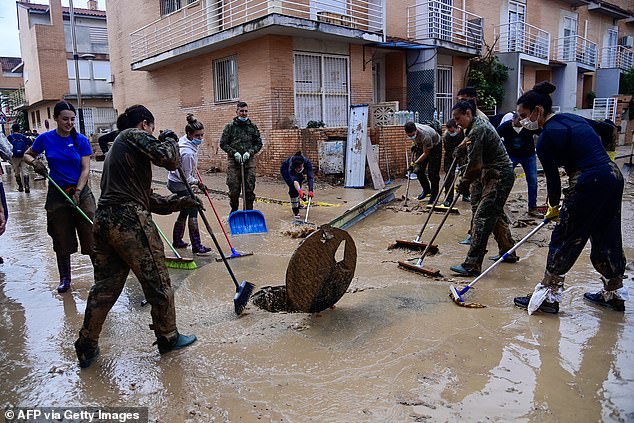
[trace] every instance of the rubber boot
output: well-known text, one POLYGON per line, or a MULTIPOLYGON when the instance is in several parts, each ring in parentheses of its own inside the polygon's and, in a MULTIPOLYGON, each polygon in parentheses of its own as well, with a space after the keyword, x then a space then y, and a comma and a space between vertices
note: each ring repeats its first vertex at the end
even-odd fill
POLYGON ((74 345, 77 357, 78 357, 80 368, 86 368, 93 364, 97 358, 100 352, 99 346, 96 342, 84 337, 80 334, 79 338, 75 341, 74 345))
POLYGON ((183 335, 177 332, 176 337, 171 340, 163 336, 157 335, 157 340, 152 344, 158 346, 159 352, 162 355, 172 351, 184 348, 194 343, 198 338, 194 335, 183 335))
POLYGON ((60 294, 68 291, 70 287, 71 283, 71 271, 70 254, 61 255, 57 253, 57 261, 58 269, 60 276, 60 282, 57 290, 60 294))
POLYGON ((16 173, 15 178, 16 182, 18 186, 18 190, 19 192, 23 192, 23 189, 22 180, 19 174, 16 173))
POLYGON ((186 248, 189 244, 183 241, 183 236, 185 232, 186 220, 177 219, 174 224, 173 231, 173 246, 176 248, 186 248))
POLYGON ((211 249, 202 245, 197 218, 190 217, 188 221, 188 225, 190 240, 192 244, 192 251, 195 255, 202 256, 207 256, 211 254, 211 249))
POLYGON ((29 176, 27 175, 25 176, 23 176, 24 192, 26 193, 30 193, 30 183, 29 176))

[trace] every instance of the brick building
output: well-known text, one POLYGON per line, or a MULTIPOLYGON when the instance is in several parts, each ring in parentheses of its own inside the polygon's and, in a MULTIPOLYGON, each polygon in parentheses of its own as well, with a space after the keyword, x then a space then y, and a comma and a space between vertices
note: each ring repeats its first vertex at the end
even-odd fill
POLYGON ((18 57, 0 57, 0 113, 0 123, 2 127, 2 132, 8 134, 8 129, 14 117, 14 111, 12 106, 23 85, 22 73, 20 69, 21 59, 18 57))
MULTIPOLYGON (((632 1, 624 1, 502 0, 304 0, 160 0, 154 3, 143 0, 108 0, 109 33, 115 107, 119 110, 136 103, 142 103, 156 114, 158 127, 168 127, 183 132, 186 112, 194 113, 206 126, 207 140, 201 152, 202 168, 224 168, 226 159, 217 146, 223 126, 234 117, 237 100, 248 101, 251 117, 263 133, 264 147, 258 158, 260 173, 276 173, 280 162, 301 147, 315 161, 318 142, 345 135, 350 104, 398 102, 400 109, 418 112, 422 120, 436 115, 446 121, 458 89, 463 86, 470 58, 483 54, 483 45, 495 46, 497 55, 510 69, 506 100, 498 106, 501 111, 513 108, 517 96, 538 80, 549 79, 559 85, 554 102, 563 112, 581 107, 586 93, 592 90, 606 97, 618 94, 618 74, 632 67, 632 52, 628 47, 634 27, 632 1), (308 121, 324 121, 328 130, 304 130, 308 121)), ((386 155, 393 171, 404 171, 407 145, 401 127, 389 126, 370 130, 371 141, 385 150, 379 154, 383 170, 386 155)))
MULTIPOLYGON (((37 4, 26 1, 16 1, 24 83, 24 104, 19 108, 27 113, 30 129, 43 132, 56 126, 52 116, 54 104, 64 98, 77 106, 77 94, 69 9, 61 6, 61 0, 50 0, 48 4, 37 4)), ((111 75, 105 11, 97 9, 97 1, 89 0, 87 9, 74 8, 80 85, 86 132, 88 136, 111 127, 116 120, 116 114, 112 105, 111 75)))

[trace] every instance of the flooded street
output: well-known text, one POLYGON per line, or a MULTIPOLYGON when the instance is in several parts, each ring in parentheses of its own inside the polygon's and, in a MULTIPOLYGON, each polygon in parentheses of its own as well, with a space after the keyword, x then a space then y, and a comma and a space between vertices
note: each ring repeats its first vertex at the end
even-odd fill
MULTIPOLYGON (((436 241, 441 252, 424 260, 426 265, 440 269, 444 277, 432 278, 398 269, 397 262, 420 254, 387 247, 397 239, 414 239, 427 215, 419 211, 405 212, 399 199, 348 229, 356 244, 358 258, 354 280, 336 307, 317 314, 269 313, 250 304, 241 318, 234 315, 232 298, 235 290, 223 264, 210 257, 197 257, 198 270, 169 270, 175 290, 178 330, 198 336, 199 341, 189 348, 160 356, 150 329, 150 306, 142 307, 143 293, 133 275, 107 319, 100 340, 101 354, 93 366, 80 372, 73 345, 80 327, 93 275, 89 258, 72 255, 72 290, 57 294, 58 274, 43 207, 46 187, 44 181, 33 181, 30 195, 17 192, 9 174, 4 179, 10 215, 6 232, 0 239, 0 255, 6 262, 0 266, 0 403, 4 406, 148 406, 151 422, 452 422, 456 421, 593 422, 634 422, 634 301, 627 302, 625 314, 601 309, 583 301, 583 292, 600 290, 601 282, 589 259, 589 244, 568 275, 559 315, 529 314, 513 306, 513 297, 530 293, 543 274, 552 224, 547 226, 517 251, 522 260, 515 264, 501 264, 466 295, 469 300, 487 305, 482 309, 458 308, 448 297, 450 283, 464 285, 471 280, 453 277, 448 267, 462 262, 468 247, 457 242, 465 237, 470 217, 470 204, 458 200, 459 215, 451 215, 436 241)), ((266 215, 269 233, 231 238, 235 248, 255 255, 229 261, 237 277, 260 286, 284 284, 287 262, 301 240, 283 235, 292 218, 290 206, 258 201, 255 206, 266 215)), ((309 220, 321 225, 376 192, 317 186, 316 199, 340 206, 311 208, 309 220)), ((628 266, 626 286, 632 286, 634 247, 634 186, 626 184, 623 206, 623 237, 628 266)), ((518 226, 511 229, 517 241, 537 225, 525 217, 526 184, 518 178, 508 205, 518 226)), ((259 196, 288 200, 281 181, 261 178, 255 190, 259 196)), ((230 252, 206 199, 209 220, 226 255, 230 252)), ((212 189, 225 191, 224 174, 209 175, 204 182, 212 189)), ((169 237, 176 216, 156 216, 156 222, 169 237)), ((214 195, 215 204, 225 223, 229 210, 227 197, 214 195)), ((443 215, 435 213, 422 239, 428 241, 443 215)), ((100 173, 91 176, 91 188, 98 199, 100 173)), ((421 187, 413 180, 410 189, 411 206, 421 187)), ((202 230, 203 244, 213 247, 210 236, 202 230)), ((498 253, 492 236, 487 256, 498 253)), ((392 181, 402 184, 396 199, 405 194, 405 181, 392 181)), ((155 185, 157 192, 168 193, 163 186, 155 185)), ((545 194, 540 177, 540 202, 545 194)))

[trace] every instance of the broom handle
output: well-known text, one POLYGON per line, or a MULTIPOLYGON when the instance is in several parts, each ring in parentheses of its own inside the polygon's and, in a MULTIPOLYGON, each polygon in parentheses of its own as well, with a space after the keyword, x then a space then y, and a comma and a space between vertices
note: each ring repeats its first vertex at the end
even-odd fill
POLYGON ((445 213, 442 220, 439 225, 434 234, 432 238, 427 245, 423 253, 417 262, 417 266, 420 266, 431 248, 437 236, 442 228, 448 217, 452 209, 458 201, 459 195, 455 195, 454 199, 451 205, 445 213))
POLYGON ((461 290, 460 289, 459 296, 465 293, 481 279, 500 263, 508 257, 521 245, 531 237, 548 223, 550 222, 550 219, 545 219, 535 228, 531 231, 523 238, 518 242, 510 249, 505 253, 494 263, 478 276, 469 284, 461 290))
POLYGON ((46 176, 48 179, 59 191, 82 216, 91 224, 93 224, 93 222, 84 212, 67 194, 50 176, 48 173, 46 176))
MULTIPOLYGON (((407 171, 406 176, 407 176, 407 180, 406 193, 405 198, 404 207, 407 207, 409 191, 410 179, 410 173, 411 172, 407 171)), ((407 168, 405 169, 409 169, 409 158, 407 150, 406 151, 406 164, 407 168)))
MULTIPOLYGON (((234 250, 230 240, 218 214, 206 187, 203 183, 204 188, 204 192, 209 201, 213 211, 216 217, 228 244, 233 252, 233 250, 234 250)), ((198 179, 202 184, 202 179, 198 169, 196 169, 197 177, 198 175, 198 179)))
MULTIPOLYGON (((420 242, 423 233, 439 200, 440 196, 440 191, 435 199, 435 200, 421 229, 415 241, 416 242, 420 242)), ((456 162, 456 158, 454 158, 451 164, 450 168, 447 172, 440 186, 442 190, 447 180, 448 175, 452 173, 454 166, 456 162)))
POLYGON ((241 162, 241 178, 242 186, 243 206, 243 211, 246 210, 246 194, 245 181, 244 164, 245 163, 241 162))
MULTIPOLYGON (((202 208, 202 206, 198 206, 200 213, 201 219, 203 220, 204 224, 212 239, 217 250, 220 255, 225 266, 230 275, 233 282, 237 289, 239 289, 239 285, 235 276, 224 254, 210 225, 202 208)), ((183 183, 186 187, 189 194, 191 198, 196 199, 196 197, 190 185, 188 184, 187 179, 180 165, 177 169, 179 175, 183 183)))
POLYGON ((309 195, 308 201, 306 214, 305 218, 304 223, 308 223, 308 218, 310 207, 311 202, 311 198, 309 195))
POLYGON ((182 260, 182 257, 175 248, 160 228, 156 223, 157 222, 153 222, 160 235, 162 238, 167 244, 175 255, 177 259, 182 260))

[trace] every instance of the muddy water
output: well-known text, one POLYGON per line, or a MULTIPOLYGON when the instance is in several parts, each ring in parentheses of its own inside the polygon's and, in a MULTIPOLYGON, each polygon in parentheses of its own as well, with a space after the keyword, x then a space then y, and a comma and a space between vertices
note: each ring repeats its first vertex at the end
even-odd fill
MULTIPOLYGON (((451 216, 437 239, 441 253, 426 259, 425 264, 440 269, 444 277, 432 279, 398 269, 395 262, 418 254, 386 248, 397 238, 414 239, 426 215, 389 209, 376 213, 350 229, 358 250, 357 271, 349 290, 335 308, 316 315, 269 313, 251 305, 240 319, 233 314, 233 286, 223 266, 212 258, 196 258, 199 268, 193 272, 170 270, 175 288, 179 330, 200 337, 192 347, 160 357, 152 343, 149 308, 139 306, 143 296, 133 276, 108 317, 100 342, 102 355, 90 369, 79 371, 72 345, 81 323, 92 276, 89 260, 73 255, 73 291, 63 295, 56 294, 57 272, 43 213, 44 183, 36 182, 30 196, 15 192, 12 183, 5 178, 11 215, 7 231, 0 239, 0 254, 6 261, 0 268, 0 372, 0 404, 5 405, 137 405, 149 407, 152 422, 267 421, 302 422, 313 421, 529 421, 533 422, 634 421, 634 318, 631 306, 624 315, 599 309, 581 302, 583 292, 601 287, 586 251, 569 274, 560 316, 530 315, 512 306, 512 296, 529 292, 542 276, 550 229, 545 229, 519 250, 520 263, 501 265, 468 294, 470 299, 487 305, 484 309, 458 308, 447 297, 449 284, 465 281, 451 276, 448 267, 461 262, 468 248, 456 243, 465 236, 469 216, 467 203, 457 202, 462 215, 451 216)), ((299 241, 282 235, 291 214, 287 206, 257 202, 267 219, 269 234, 233 238, 235 249, 255 252, 253 256, 230 260, 236 276, 260 286, 283 284, 287 262, 299 241)), ((318 191, 323 201, 342 204, 339 208, 313 208, 311 220, 321 224, 371 194, 372 190, 323 189, 318 191)), ((634 254, 633 195, 631 185, 624 199, 624 242, 629 260, 634 254)), ((259 194, 285 199, 285 191, 276 181, 259 181, 259 194)), ((429 239, 442 217, 434 214, 422 240, 429 239)), ((509 203, 516 219, 523 219, 523 201, 509 203)), ((228 213, 226 198, 214 197, 224 220, 228 213)), ((160 217, 157 222, 168 234, 174 217, 160 217)), ((205 181, 211 188, 224 189, 221 175, 205 181)), ((512 201, 526 193, 521 181, 515 187, 512 201)), ((534 226, 512 229, 518 239, 534 226)), ((488 253, 498 253, 492 240, 488 253)), ((99 186, 95 175, 91 186, 99 186)))

